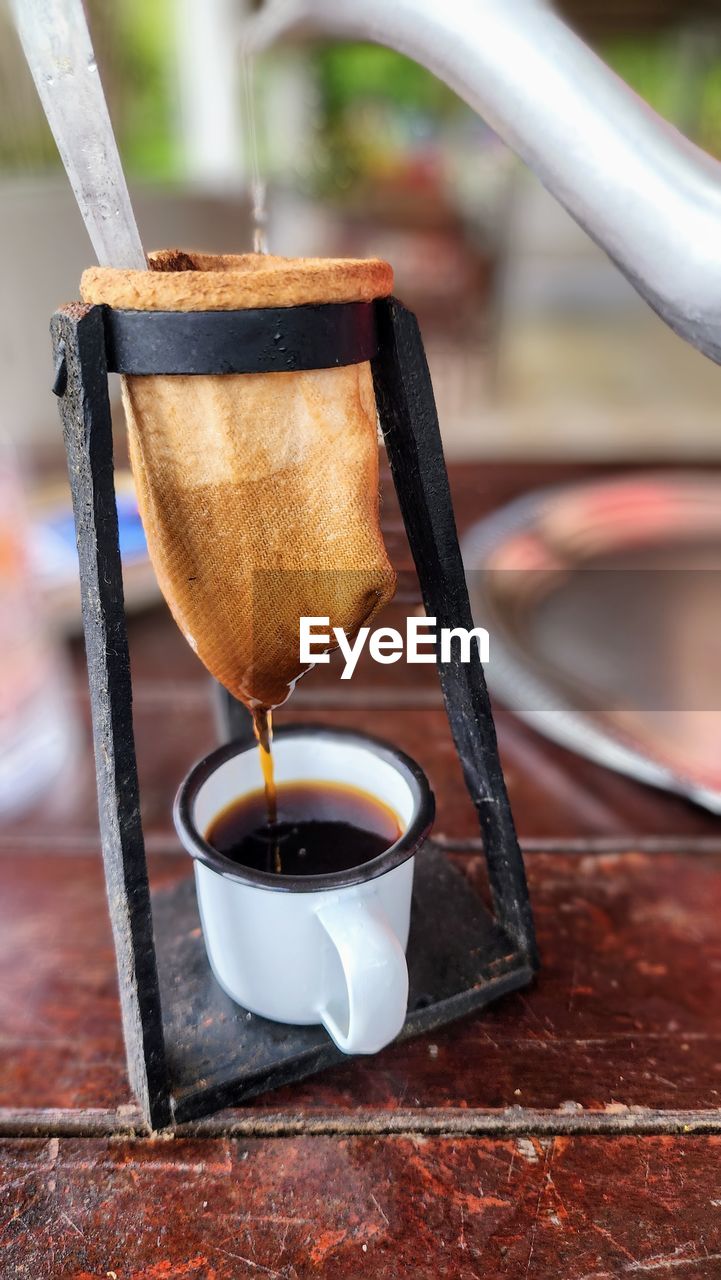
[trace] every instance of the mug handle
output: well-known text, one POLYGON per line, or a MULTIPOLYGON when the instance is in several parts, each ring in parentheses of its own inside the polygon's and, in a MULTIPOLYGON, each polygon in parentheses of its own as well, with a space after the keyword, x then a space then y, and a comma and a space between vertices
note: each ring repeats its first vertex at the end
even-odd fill
POLYGON ((404 951, 376 895, 360 897, 344 897, 321 905, 316 911, 317 917, 339 956, 345 981, 346 1027, 341 1026, 328 998, 319 1012, 320 1019, 338 1048, 346 1054, 370 1054, 379 1051, 398 1035, 405 1021, 408 998, 408 970, 404 951))

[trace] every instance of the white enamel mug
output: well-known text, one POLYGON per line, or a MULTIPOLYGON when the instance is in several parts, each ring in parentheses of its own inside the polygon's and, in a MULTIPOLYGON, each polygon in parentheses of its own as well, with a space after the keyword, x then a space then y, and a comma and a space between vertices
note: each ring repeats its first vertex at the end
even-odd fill
POLYGON ((197 764, 184 781, 175 800, 174 821, 182 843, 194 859, 198 903, 208 959, 218 983, 235 1002, 263 1017, 291 1024, 322 1024, 340 1050, 349 1054, 374 1053, 394 1039, 402 1028, 407 1011, 408 975, 405 954, 409 932, 414 856, 430 829, 436 807, 426 775, 414 761, 388 744, 362 734, 319 727, 287 726, 276 730, 273 747, 276 783, 329 781, 361 788, 394 810, 400 820, 402 835, 388 850, 359 867, 322 875, 296 876, 269 873, 243 867, 214 849, 205 837, 215 818, 230 804, 264 785, 256 744, 227 743, 197 764))

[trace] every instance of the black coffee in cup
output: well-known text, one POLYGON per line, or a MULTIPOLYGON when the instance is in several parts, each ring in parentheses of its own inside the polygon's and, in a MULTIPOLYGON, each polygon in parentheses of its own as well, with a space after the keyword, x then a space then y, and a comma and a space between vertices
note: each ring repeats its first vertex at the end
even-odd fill
POLYGON ((365 791, 345 784, 322 781, 302 781, 277 785, 277 821, 268 823, 265 790, 259 789, 239 798, 217 815, 206 832, 206 839, 215 849, 242 866, 261 871, 292 876, 327 874, 360 866, 372 860, 389 848, 402 834, 401 822, 393 810, 365 791))

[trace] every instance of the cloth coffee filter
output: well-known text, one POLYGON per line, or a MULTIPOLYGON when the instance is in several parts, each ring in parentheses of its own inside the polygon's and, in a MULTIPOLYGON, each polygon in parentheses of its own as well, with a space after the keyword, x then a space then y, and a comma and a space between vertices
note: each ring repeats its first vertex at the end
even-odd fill
MULTIPOLYGON (((324 617, 351 636, 393 597, 396 579, 380 533, 376 409, 370 367, 368 363, 312 371, 222 375, 130 376, 122 380, 130 455, 149 551, 160 587, 183 634, 213 676, 251 708, 276 706, 284 702, 302 670, 299 658, 299 617, 324 617)), ((91 267, 81 279, 83 301, 136 310, 188 311, 278 307, 327 302, 365 301, 391 293, 392 268, 378 260, 286 259, 266 255, 214 256, 167 250, 149 256, 149 272, 91 267)))

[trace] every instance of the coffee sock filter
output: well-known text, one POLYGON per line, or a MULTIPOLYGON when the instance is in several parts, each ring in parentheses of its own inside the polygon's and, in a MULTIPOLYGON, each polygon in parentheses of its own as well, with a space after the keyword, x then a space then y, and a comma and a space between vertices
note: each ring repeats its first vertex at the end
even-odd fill
MULTIPOLYGON (((251 708, 276 706, 284 702, 303 668, 299 660, 299 617, 324 617, 351 636, 392 598, 396 580, 380 533, 376 409, 370 367, 368 363, 314 371, 218 375, 130 376, 122 379, 130 457, 150 555, 161 589, 182 632, 212 675, 251 708)), ((213 256, 170 250, 150 255, 148 272, 94 267, 84 273, 81 285, 83 301, 134 310, 188 311, 280 307, 314 303, 366 301, 391 293, 393 272, 379 260, 285 259, 267 255, 213 256)))

